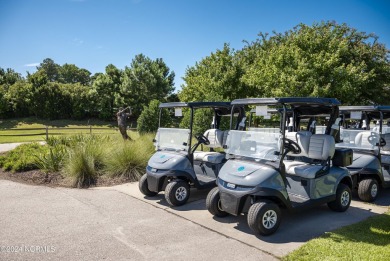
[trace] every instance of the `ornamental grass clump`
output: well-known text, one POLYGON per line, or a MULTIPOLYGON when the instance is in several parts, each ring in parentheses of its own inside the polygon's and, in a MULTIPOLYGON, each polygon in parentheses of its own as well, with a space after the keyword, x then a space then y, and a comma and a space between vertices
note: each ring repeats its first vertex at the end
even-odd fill
POLYGON ((146 166, 149 159, 154 152, 154 147, 152 142, 154 135, 150 134, 139 135, 138 139, 124 142, 122 141, 115 142, 111 147, 112 151, 109 152, 104 160, 104 171, 108 177, 123 177, 132 181, 137 181, 142 176, 145 171, 146 166))
POLYGON ((109 146, 111 139, 107 137, 97 136, 84 136, 80 135, 74 137, 69 144, 72 144, 67 148, 68 154, 62 170, 64 176, 69 177, 72 181, 73 186, 78 188, 87 187, 95 183, 98 176, 102 174, 102 170, 104 166, 104 159, 106 151, 109 146))

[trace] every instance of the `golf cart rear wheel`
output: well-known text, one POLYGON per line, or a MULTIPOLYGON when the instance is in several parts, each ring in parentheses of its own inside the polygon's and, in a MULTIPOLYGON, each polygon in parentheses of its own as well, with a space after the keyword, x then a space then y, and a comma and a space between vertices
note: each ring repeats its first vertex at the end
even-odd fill
POLYGON ((378 191, 379 187, 378 183, 376 179, 364 179, 359 182, 358 189, 358 194, 359 198, 363 201, 370 202, 374 201, 377 197, 378 195, 378 191))
POLYGON ((146 196, 152 197, 157 195, 159 193, 152 191, 150 191, 148 187, 147 176, 146 172, 140 179, 139 182, 139 189, 143 195, 144 194, 146 196))
POLYGON ((338 186, 336 193, 336 198, 333 202, 328 202, 328 207, 333 210, 338 212, 342 212, 346 211, 349 207, 351 202, 352 195, 351 190, 347 185, 340 183, 338 186))
POLYGON ((260 234, 264 236, 270 235, 274 233, 278 228, 280 224, 281 218, 281 213, 280 209, 277 204, 270 202, 265 201, 261 202, 257 202, 251 206, 248 212, 247 219, 249 227, 256 233, 260 234))
POLYGON ((184 181, 180 180, 170 182, 166 187, 165 192, 165 198, 168 203, 172 206, 178 206, 182 205, 186 203, 190 195, 190 188, 188 183, 184 181))
POLYGON ((222 210, 222 208, 219 191, 218 187, 214 187, 208 194, 206 200, 206 207, 211 214, 218 217, 225 217, 229 214, 228 213, 222 210))

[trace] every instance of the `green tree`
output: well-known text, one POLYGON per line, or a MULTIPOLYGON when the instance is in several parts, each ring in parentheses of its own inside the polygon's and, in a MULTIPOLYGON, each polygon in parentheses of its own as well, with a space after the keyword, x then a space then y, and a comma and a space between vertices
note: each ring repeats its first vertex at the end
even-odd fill
POLYGON ((120 96, 120 87, 121 83, 122 71, 115 67, 115 66, 111 64, 106 67, 106 73, 97 75, 92 85, 92 90, 94 94, 95 100, 95 108, 99 113, 99 117, 103 119, 112 119, 115 114, 115 107, 121 107, 121 103, 117 106, 115 103, 116 99, 120 96))
MULTIPOLYGON (((137 121, 137 131, 141 133, 149 133, 156 132, 158 128, 159 120, 159 109, 160 101, 156 100, 152 100, 149 104, 148 106, 144 106, 143 110, 137 121)), ((162 113, 161 122, 161 126, 166 127, 168 127, 172 121, 168 110, 163 108, 162 113)))
POLYGON ((232 50, 228 44, 225 44, 222 50, 218 50, 214 53, 198 62, 192 67, 187 68, 184 78, 185 82, 179 95, 180 100, 188 102, 191 101, 229 101, 236 98, 240 98, 254 95, 253 89, 249 88, 240 81, 244 73, 241 62, 233 49, 232 50))
POLYGON ((261 33, 256 41, 247 44, 238 54, 242 61, 245 72, 242 78, 244 84, 257 90, 258 97, 267 96, 305 96, 336 97, 344 104, 353 104, 360 105, 374 103, 387 103, 390 97, 389 88, 390 81, 389 52, 383 44, 378 43, 378 38, 373 34, 368 34, 349 27, 345 24, 340 25, 333 22, 323 22, 309 26, 301 24, 284 33, 275 33, 270 37, 266 34, 261 33))
POLYGON ((56 64, 52 59, 48 58, 45 58, 41 64, 36 68, 38 72, 40 71, 44 72, 47 77, 48 81, 53 82, 58 82, 60 78, 60 65, 56 64))
POLYGON ((78 68, 77 66, 73 64, 69 64, 65 63, 65 64, 59 67, 59 81, 63 83, 79 83, 83 85, 88 85, 90 81, 90 77, 91 73, 87 70, 78 68))
POLYGON ((132 61, 130 67, 126 66, 123 75, 120 92, 121 96, 116 98, 116 104, 127 105, 132 106, 134 116, 139 116, 144 106, 148 105, 150 101, 154 99, 162 101, 170 94, 174 91, 174 79, 175 75, 164 62, 161 58, 154 60, 152 60, 142 54, 138 54, 132 61))
POLYGON ((71 110, 71 101, 70 97, 67 93, 63 91, 63 86, 57 83, 47 83, 37 87, 33 86, 32 91, 31 105, 31 109, 34 115, 39 118, 49 119, 52 120, 64 118, 69 118, 71 110))
POLYGON ((19 81, 9 87, 8 91, 6 94, 6 98, 10 107, 12 111, 12 115, 18 117, 29 117, 31 112, 30 107, 32 96, 32 84, 28 83, 24 81, 19 81))
POLYGON ((6 85, 10 86, 17 82, 17 81, 21 81, 23 79, 20 74, 14 71, 13 69, 9 68, 8 67, 5 71, 4 69, 0 67, 0 85, 6 85))

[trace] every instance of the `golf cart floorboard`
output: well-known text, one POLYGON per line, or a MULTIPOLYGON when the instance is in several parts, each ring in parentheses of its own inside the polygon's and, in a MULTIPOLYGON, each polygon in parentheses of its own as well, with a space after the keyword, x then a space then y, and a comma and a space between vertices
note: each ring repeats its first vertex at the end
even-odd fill
POLYGON ((200 174, 196 174, 196 176, 198 180, 200 185, 206 185, 211 183, 215 183, 215 181, 216 179, 212 177, 200 174))
POLYGON ((289 192, 288 195, 290 199, 291 203, 291 204, 294 208, 299 207, 305 205, 305 203, 309 202, 310 199, 306 197, 292 193, 289 192))

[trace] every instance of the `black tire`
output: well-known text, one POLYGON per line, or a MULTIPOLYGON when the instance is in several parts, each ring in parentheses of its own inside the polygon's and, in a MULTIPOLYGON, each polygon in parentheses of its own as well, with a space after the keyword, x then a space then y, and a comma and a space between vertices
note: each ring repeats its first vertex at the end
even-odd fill
POLYGON ((340 183, 338 186, 336 193, 336 198, 334 201, 330 202, 327 203, 328 207, 333 211, 342 212, 346 211, 349 207, 351 202, 352 195, 351 190, 347 185, 340 183))
POLYGON ((159 193, 152 191, 150 191, 148 187, 147 176, 146 172, 140 179, 139 182, 139 189, 143 195, 144 194, 146 196, 152 197, 157 195, 159 193))
POLYGON ((228 213, 222 210, 220 196, 218 187, 214 187, 208 194, 206 200, 206 207, 211 214, 218 217, 225 217, 229 214, 228 213))
POLYGON ((180 180, 176 180, 178 181, 173 181, 169 183, 166 187, 165 192, 165 198, 169 205, 174 206, 179 206, 185 204, 189 198, 190 194, 190 188, 188 183, 184 181, 180 180))
POLYGON ((376 179, 375 179, 369 178, 371 179, 365 179, 360 181, 358 187, 358 195, 361 200, 366 202, 370 202, 374 201, 377 197, 378 195, 379 185, 376 179))
POLYGON ((280 224, 281 220, 281 212, 279 207, 275 203, 263 201, 264 202, 258 202, 252 205, 249 209, 247 217, 248 224, 252 231, 261 235, 265 236, 273 234, 278 228, 280 224))

